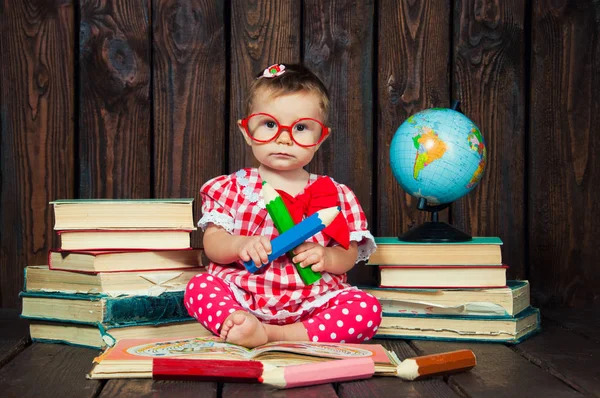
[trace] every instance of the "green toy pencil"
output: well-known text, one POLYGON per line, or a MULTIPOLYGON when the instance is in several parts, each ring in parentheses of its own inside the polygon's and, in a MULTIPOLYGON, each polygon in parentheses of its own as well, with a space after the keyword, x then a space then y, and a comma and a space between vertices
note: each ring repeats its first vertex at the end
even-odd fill
MULTIPOLYGON (((295 224, 281 196, 265 181, 263 181, 261 193, 267 210, 274 223, 275 227, 280 234, 282 234, 294 226, 295 224)), ((295 266, 299 274, 305 285, 309 285, 317 281, 321 278, 321 274, 313 271, 309 266, 304 268, 295 263, 295 266)), ((287 253, 292 259, 294 255, 292 251, 291 251, 287 253)))

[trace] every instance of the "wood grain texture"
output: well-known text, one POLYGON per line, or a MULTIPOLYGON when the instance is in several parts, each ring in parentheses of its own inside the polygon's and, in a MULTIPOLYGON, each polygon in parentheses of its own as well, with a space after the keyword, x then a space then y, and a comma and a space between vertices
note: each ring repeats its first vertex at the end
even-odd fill
POLYGON ((329 0, 325 1, 307 0, 304 4, 304 64, 319 76, 329 91, 331 99, 329 122, 333 133, 323 144, 308 167, 312 172, 331 176, 338 182, 348 185, 356 194, 369 220, 371 220, 373 145, 372 89, 374 5, 372 1, 355 2, 347 0, 329 0))
POLYGON ((550 320, 568 330, 580 335, 597 343, 600 343, 600 307, 595 306, 590 308, 580 309, 575 310, 571 308, 560 308, 552 309, 544 308, 542 311, 544 321, 550 320))
POLYGON ((29 322, 19 318, 20 310, 12 309, 0 309, 0 368, 10 361, 14 357, 19 353, 25 349, 25 347, 31 343, 29 336, 29 322))
MULTIPOLYGON (((407 193, 403 191, 393 175, 390 165, 390 145, 397 128, 412 114, 431 107, 446 107, 450 105, 448 67, 450 60, 450 1, 420 2, 384 0, 379 2, 378 23, 378 70, 374 71, 377 76, 377 169, 377 207, 376 232, 378 236, 397 236, 415 226, 430 220, 430 214, 416 209, 417 200, 407 193)), ((448 221, 448 209, 439 213, 440 221, 448 221)))
POLYGON ((493 0, 464 0, 454 3, 453 98, 461 101, 460 110, 479 127, 486 143, 488 161, 481 183, 465 197, 457 201, 452 209, 452 222, 459 228, 475 236, 498 236, 505 242, 502 248, 503 260, 510 267, 507 274, 510 279, 522 279, 526 278, 525 261, 526 228, 525 217, 525 123, 525 35, 524 30, 526 3, 520 0, 503 1, 493 0))
MULTIPOLYGON (((211 178, 226 172, 225 145, 227 133, 225 129, 226 111, 225 94, 227 87, 226 77, 224 1, 153 0, 153 109, 154 121, 153 142, 154 196, 159 198, 180 197, 196 197, 201 185, 211 178)), ((201 247, 200 233, 195 231, 192 235, 192 247, 201 247)), ((199 216, 202 202, 196 199, 193 213, 199 216)))
MULTIPOLYGON (((553 397, 571 397, 582 396, 559 380, 523 358, 508 347, 501 344, 471 343, 458 342, 420 341, 415 340, 410 343, 419 351, 419 355, 425 355, 462 349, 470 349, 476 354, 477 364, 472 370, 449 376, 447 381, 450 386, 464 395, 470 397, 553 397)), ((544 338, 542 334, 533 338, 544 338)))
POLYGON ((3 396, 10 397, 38 397, 51 395, 57 397, 96 397, 102 387, 102 382, 97 380, 87 380, 84 375, 91 369, 93 358, 98 354, 98 350, 55 344, 46 344, 36 343, 29 347, 6 365, 0 369, 0 390, 3 396))
POLYGON ((51 209, 48 202, 56 199, 74 197, 74 125, 72 119, 74 114, 73 25, 74 8, 71 1, 2 1, 0 3, 0 292, 0 307, 18 308, 20 304, 18 294, 23 285, 23 268, 30 264, 46 264, 47 250, 57 242, 53 229, 51 209))
POLYGON ((100 398, 104 398, 121 397, 125 398, 150 397, 156 398, 161 397, 180 397, 185 398, 189 397, 200 398, 217 398, 217 383, 198 382, 188 381, 171 381, 169 380, 159 381, 139 379, 117 379, 113 380, 109 380, 101 391, 100 398))
MULTIPOLYGON (((325 1, 307 0, 303 2, 304 64, 319 76, 329 91, 331 101, 328 124, 332 129, 331 135, 322 145, 309 165, 308 170, 317 174, 328 175, 353 190, 367 217, 367 222, 372 222, 373 160, 373 49, 374 1, 329 0, 325 1)), ((350 282, 366 282, 372 279, 371 270, 366 267, 354 267, 348 274, 350 282)))
POLYGON ((527 340, 514 347, 516 351, 535 364, 573 388, 588 396, 600 397, 600 379, 597 374, 600 367, 600 344, 581 336, 561 327, 552 321, 545 320, 542 333, 527 340))
MULTIPOLYGON (((340 384, 338 391, 340 397, 391 397, 454 397, 458 396, 444 382, 442 377, 434 377, 418 381, 406 382, 399 378, 388 376, 384 377, 378 376, 368 379, 340 384)), ((401 360, 416 356, 415 352, 404 340, 373 340, 373 343, 378 343, 383 345, 387 349, 395 352, 401 360)))
POLYGON ((600 145, 600 101, 598 95, 600 91, 600 41, 599 2, 580 1, 562 2, 538 1, 532 6, 531 109, 529 148, 529 260, 533 294, 541 304, 552 303, 580 306, 598 300, 600 296, 600 270, 598 266, 597 239, 600 234, 600 189, 600 157, 598 149, 600 145))
POLYGON ((151 49, 149 25, 150 5, 147 0, 126 0, 115 2, 103 0, 82 0, 80 15, 79 60, 80 74, 79 113, 79 160, 80 174, 79 194, 81 198, 148 198, 151 194, 151 146, 150 133, 151 107, 149 90, 150 84, 150 53, 151 49))
POLYGON ((332 384, 326 384, 314 386, 301 387, 289 389, 279 390, 274 387, 262 384, 234 383, 223 383, 222 397, 238 397, 269 398, 273 397, 280 398, 333 398, 337 396, 332 384))
POLYGON ((231 51, 230 87, 229 122, 229 146, 227 154, 229 159, 229 172, 234 172, 243 167, 258 166, 258 165, 237 126, 237 121, 245 116, 245 92, 253 78, 267 67, 275 63, 298 63, 300 59, 301 17, 301 0, 282 1, 276 0, 255 0, 251 1, 231 1, 231 42, 229 43, 231 51))

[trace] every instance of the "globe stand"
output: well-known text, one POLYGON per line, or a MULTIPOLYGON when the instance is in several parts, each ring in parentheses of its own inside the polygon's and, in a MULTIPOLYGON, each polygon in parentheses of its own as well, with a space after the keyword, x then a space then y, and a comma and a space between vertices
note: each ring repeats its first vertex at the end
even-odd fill
POLYGON ((411 229, 398 237, 399 240, 413 242, 441 243, 454 242, 461 242, 473 240, 471 236, 445 222, 438 221, 438 212, 448 207, 450 203, 432 206, 427 204, 426 199, 420 197, 417 208, 422 211, 427 211, 432 213, 432 221, 424 223, 411 229))

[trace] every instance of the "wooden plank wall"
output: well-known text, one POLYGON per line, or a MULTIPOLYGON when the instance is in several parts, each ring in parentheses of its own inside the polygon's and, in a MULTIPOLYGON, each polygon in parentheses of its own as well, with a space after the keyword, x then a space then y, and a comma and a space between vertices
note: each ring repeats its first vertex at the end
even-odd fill
MULTIPOLYGON (((374 235, 395 235, 426 219, 393 179, 388 161, 389 146, 396 128, 411 114, 431 106, 448 106, 452 99, 461 99, 461 110, 481 128, 488 145, 489 165, 481 185, 441 216, 471 234, 500 236, 505 242, 503 252, 511 278, 530 278, 537 303, 582 306, 599 301, 600 269, 596 266, 594 237, 600 233, 598 204, 600 180, 597 131, 600 127, 600 5, 594 1, 445 0, 426 2, 383 0, 258 0, 254 1, 156 0, 95 1, 91 0, 0 0, 0 307, 18 307, 25 265, 46 263, 47 250, 57 244, 48 201, 59 198, 196 197, 202 183, 212 177, 255 164, 235 125, 243 113, 243 94, 252 76, 273 62, 304 62, 324 80, 331 90, 333 133, 309 167, 310 171, 327 174, 353 188, 366 211, 374 235)), ((352 270, 352 281, 370 283, 371 270, 365 267, 352 270)), ((194 247, 200 245, 201 235, 193 234, 194 247)), ((200 215, 200 203, 196 200, 195 215, 200 215)))

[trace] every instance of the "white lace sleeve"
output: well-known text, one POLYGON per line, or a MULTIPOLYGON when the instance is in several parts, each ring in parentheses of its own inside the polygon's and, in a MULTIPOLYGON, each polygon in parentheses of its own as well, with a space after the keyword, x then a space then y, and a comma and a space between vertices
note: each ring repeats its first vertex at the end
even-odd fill
POLYGON ((350 241, 354 241, 358 242, 358 254, 356 262, 367 261, 369 258, 375 251, 377 247, 373 235, 368 231, 365 230, 361 231, 354 231, 350 233, 350 241))
POLYGON ((231 234, 234 229, 234 220, 229 216, 219 212, 215 211, 211 211, 203 215, 196 225, 204 231, 205 231, 209 223, 212 223, 221 227, 231 234))

